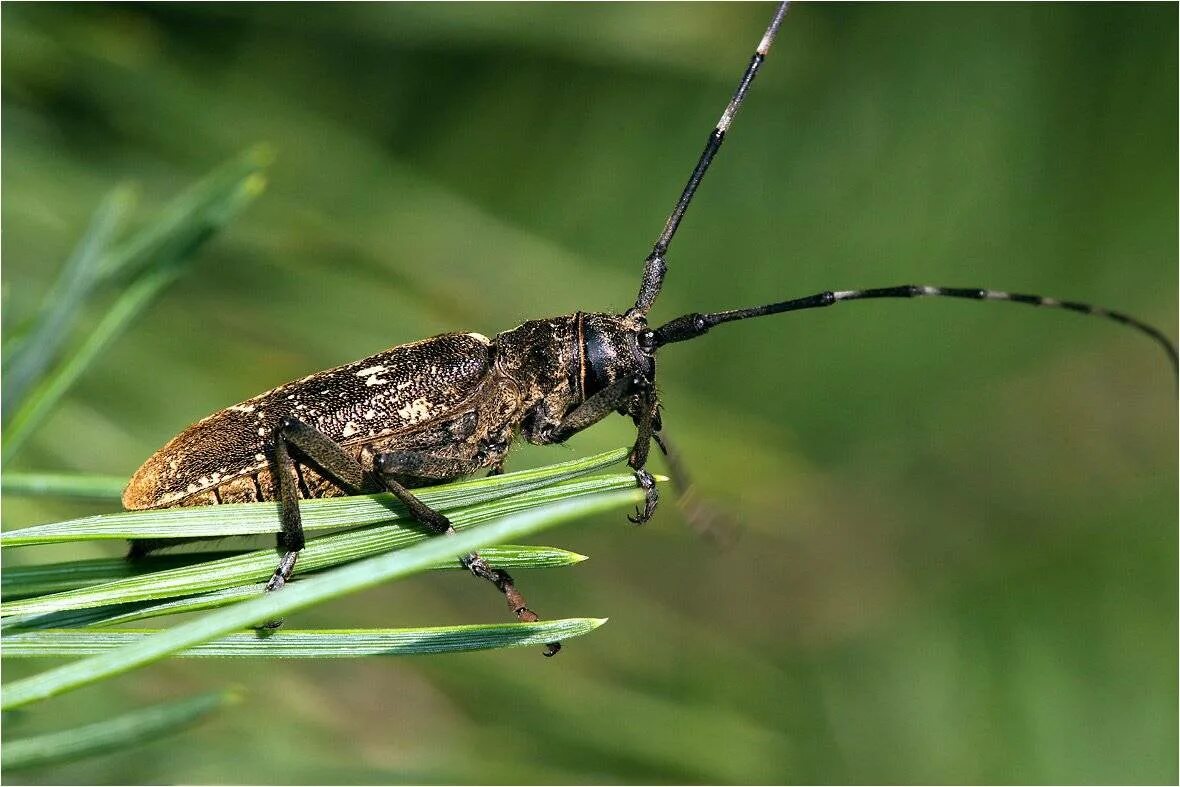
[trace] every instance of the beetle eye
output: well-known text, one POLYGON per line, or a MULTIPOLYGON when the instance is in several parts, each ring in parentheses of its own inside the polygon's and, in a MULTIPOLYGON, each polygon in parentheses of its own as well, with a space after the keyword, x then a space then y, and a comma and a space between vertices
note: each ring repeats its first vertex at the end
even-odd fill
POLYGON ((624 325, 618 317, 611 315, 588 314, 584 316, 581 328, 581 362, 577 371, 581 374, 580 387, 583 401, 618 383, 625 383, 620 395, 649 387, 654 383, 654 356, 645 346, 654 347, 655 333, 641 326, 637 331, 633 326, 624 325))

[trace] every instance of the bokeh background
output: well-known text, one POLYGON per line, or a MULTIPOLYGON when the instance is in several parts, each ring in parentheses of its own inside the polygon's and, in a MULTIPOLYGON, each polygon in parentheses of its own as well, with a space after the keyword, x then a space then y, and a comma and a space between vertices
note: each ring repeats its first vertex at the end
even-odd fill
MULTIPOLYGON (((31 708, 8 732, 64 727, 208 688, 239 685, 246 700, 197 729, 134 751, 8 778, 11 783, 752 782, 1174 782, 1177 778, 1177 435, 1175 382, 1158 347, 1115 324, 1002 304, 897 301, 853 304, 728 327, 661 355, 666 422, 706 494, 740 521, 741 539, 724 551, 693 533, 671 503, 642 531, 615 514, 550 532, 542 539, 592 556, 575 568, 521 575, 531 601, 546 616, 609 615, 610 623, 549 661, 529 649, 407 660, 308 663, 170 662, 31 708)), ((189 273, 85 376, 13 468, 126 474, 190 421, 281 382, 435 332, 504 330, 529 317, 630 305, 646 253, 773 9, 769 4, 514 5, 3 5, 3 320, 10 328, 33 312, 100 199, 116 182, 138 182, 147 210, 252 143, 269 142, 277 152, 266 194, 202 251, 189 273)), ((1036 292, 1119 307, 1177 333, 1177 9, 1175 5, 801 5, 791 9, 778 43, 679 234, 656 317, 765 302, 825 290, 916 282, 1036 292)), ((501 605, 481 583, 439 572, 301 614, 300 626, 384 626, 501 620, 501 605)), ((633 430, 617 417, 555 449, 520 448, 511 466, 541 464, 629 443, 633 430)), ((5 498, 6 528, 107 510, 92 503, 5 498)), ((49 665, 8 663, 8 679, 49 665)))

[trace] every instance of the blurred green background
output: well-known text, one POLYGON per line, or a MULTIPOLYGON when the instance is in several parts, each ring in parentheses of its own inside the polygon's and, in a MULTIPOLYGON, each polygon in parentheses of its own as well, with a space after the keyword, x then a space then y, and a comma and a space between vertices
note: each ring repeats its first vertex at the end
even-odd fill
MULTIPOLYGON (((1111 323, 1001 304, 898 301, 854 304, 729 327, 661 354, 665 422, 705 492, 741 521, 741 540, 725 551, 694 535, 670 500, 641 531, 616 515, 563 528, 542 539, 592 556, 581 566, 518 577, 544 616, 609 615, 611 623, 549 661, 529 649, 418 659, 309 663, 169 662, 32 708, 9 722, 8 735, 58 728, 229 683, 246 689, 246 701, 195 730, 134 751, 7 778, 11 783, 750 782, 1175 782, 1177 778, 1177 435, 1175 382, 1158 347, 1111 323)), ((190 421, 284 381, 436 332, 477 330, 490 335, 536 316, 629 306, 648 249, 773 9, 770 5, 8 5, 3 6, 3 319, 7 329, 31 315, 103 194, 122 180, 140 183, 144 212, 248 145, 268 141, 278 153, 265 195, 204 249, 181 281, 86 375, 12 468, 126 474, 190 421)), ((837 289, 915 282, 1036 292, 1119 307, 1177 334, 1177 9, 1175 5, 801 5, 791 9, 780 38, 678 236, 656 319, 837 289)), ((350 598, 299 616, 299 626, 382 626, 502 620, 501 605, 482 584, 444 572, 350 598)), ((509 466, 541 464, 629 443, 634 430, 618 417, 555 449, 520 448, 509 466)), ((101 511, 95 504, 5 498, 6 528, 101 511)), ((49 665, 6 663, 6 680, 49 665)), ((110 545, 75 550, 77 557, 119 553, 110 545)))

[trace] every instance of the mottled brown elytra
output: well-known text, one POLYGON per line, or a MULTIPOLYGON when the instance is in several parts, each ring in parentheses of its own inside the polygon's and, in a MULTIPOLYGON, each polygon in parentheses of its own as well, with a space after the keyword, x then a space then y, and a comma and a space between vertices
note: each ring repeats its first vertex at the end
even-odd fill
MULTIPOLYGON (((647 501, 631 520, 639 524, 651 518, 658 501, 656 486, 646 466, 652 440, 667 454, 677 488, 686 488, 683 473, 663 434, 655 380, 655 354, 662 345, 698 337, 720 323, 862 299, 944 297, 1002 301, 1062 309, 1117 320, 1154 338, 1176 365, 1176 348, 1160 330, 1123 314, 1082 303, 984 289, 906 285, 871 289, 832 291, 745 309, 684 315, 652 330, 645 319, 663 285, 668 250, 681 221, 766 56, 785 15, 788 3, 780 4, 648 256, 635 304, 622 313, 578 313, 526 322, 491 339, 477 333, 452 333, 394 347, 362 360, 293 381, 201 420, 167 443, 135 473, 122 498, 127 509, 143 509, 278 499, 282 510, 281 559, 266 589, 277 590, 289 579, 304 541, 298 500, 387 489, 427 528, 438 535, 454 532, 448 518, 424 505, 409 490, 484 471, 498 473, 517 434, 533 444, 558 444, 614 412, 630 417, 639 431, 628 461, 647 501)), ((509 576, 473 553, 462 558, 463 567, 496 585, 519 620, 537 620, 509 576)), ((146 541, 133 545, 132 555, 141 555, 160 544, 146 541)), ((560 644, 552 643, 545 654, 555 654, 560 644)))

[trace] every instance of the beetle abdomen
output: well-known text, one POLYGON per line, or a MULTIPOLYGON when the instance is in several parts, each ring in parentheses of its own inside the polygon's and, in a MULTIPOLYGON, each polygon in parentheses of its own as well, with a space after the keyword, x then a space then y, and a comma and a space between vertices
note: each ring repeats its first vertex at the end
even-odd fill
MULTIPOLYGON (((275 498, 274 486, 269 467, 275 431, 283 417, 297 417, 358 456, 367 444, 398 442, 397 437, 423 432, 465 409, 463 404, 477 393, 491 366, 492 346, 487 338, 477 334, 447 334, 396 347, 361 360, 288 383, 204 418, 167 443, 137 470, 123 494, 123 504, 128 510, 275 498)), ((340 494, 310 469, 301 467, 301 494, 314 497, 340 494)))

